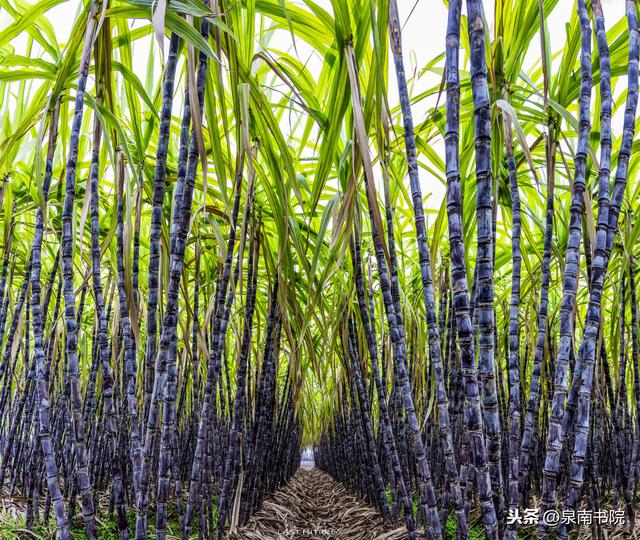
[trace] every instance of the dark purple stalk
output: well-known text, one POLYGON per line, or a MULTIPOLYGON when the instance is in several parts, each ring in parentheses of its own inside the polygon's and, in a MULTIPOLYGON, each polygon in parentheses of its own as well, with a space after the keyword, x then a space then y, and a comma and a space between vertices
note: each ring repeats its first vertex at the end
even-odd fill
POLYGON ((482 419, 475 356, 474 334, 471 322, 465 259, 462 217, 462 192, 459 167, 459 99, 460 90, 458 66, 460 23, 460 12, 461 6, 459 0, 451 0, 449 4, 447 33, 446 66, 445 72, 447 97, 445 146, 447 183, 447 208, 451 266, 451 274, 457 333, 461 356, 461 365, 466 402, 465 414, 466 426, 471 452, 471 468, 475 468, 476 481, 487 537, 491 540, 497 537, 497 521, 482 425, 482 419))
MULTIPOLYGON (((579 103, 579 124, 574 176, 571 197, 569 233, 563 277, 563 294, 560 313, 560 341, 555 364, 554 391, 552 398, 543 474, 543 483, 541 495, 541 514, 550 509, 555 509, 557 496, 556 488, 561 454, 563 446, 562 428, 568 379, 568 364, 573 346, 574 316, 575 300, 579 267, 579 255, 582 230, 582 218, 584 199, 587 151, 591 126, 590 121, 590 111, 592 80, 591 67, 591 29, 585 1, 578 0, 578 10, 582 36, 580 62, 581 81, 579 103)), ((551 529, 541 519, 538 533, 543 538, 548 538, 551 529)))
MULTIPOLYGON (((156 351, 158 292, 159 285, 158 276, 160 257, 160 240, 165 190, 166 162, 169 142, 177 55, 180 40, 178 35, 173 32, 171 39, 165 68, 157 150, 156 155, 156 164, 154 174, 151 224, 149 244, 147 336, 144 369, 144 420, 148 417, 154 374, 154 364, 156 356, 156 351)), ((188 120, 183 119, 183 126, 188 126, 191 118, 188 109, 188 99, 185 99, 185 114, 190 116, 188 120)))
POLYGON ((83 515, 88 538, 91 540, 97 537, 93 492, 89 476, 85 426, 83 421, 78 354, 78 326, 76 318, 73 258, 74 247, 73 242, 73 229, 75 202, 76 176, 79 138, 82 125, 85 92, 91 58, 91 52, 97 27, 96 15, 99 3, 93 2, 89 14, 78 75, 77 89, 66 168, 66 187, 62 215, 62 271, 64 287, 66 341, 65 348, 68 365, 68 375, 70 387, 70 399, 73 423, 73 447, 75 452, 77 481, 80 492, 83 515))

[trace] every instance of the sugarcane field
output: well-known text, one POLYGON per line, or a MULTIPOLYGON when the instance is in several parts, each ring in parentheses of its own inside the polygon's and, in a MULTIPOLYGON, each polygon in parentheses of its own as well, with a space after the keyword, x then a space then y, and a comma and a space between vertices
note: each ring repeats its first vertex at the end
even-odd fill
POLYGON ((640 115, 638 109, 640 34, 638 0, 0 0, 0 540, 481 540, 640 540, 640 115))

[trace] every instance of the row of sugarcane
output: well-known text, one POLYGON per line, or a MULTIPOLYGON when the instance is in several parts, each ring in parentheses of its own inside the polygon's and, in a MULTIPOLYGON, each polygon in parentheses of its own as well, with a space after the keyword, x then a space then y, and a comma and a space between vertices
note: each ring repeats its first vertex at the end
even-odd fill
MULTIPOLYGON (((584 507, 594 512, 623 505, 627 532, 635 528, 635 496, 639 484, 640 398, 636 273, 631 253, 618 275, 608 276, 609 260, 616 244, 634 134, 638 94, 638 23, 635 2, 627 0, 628 43, 628 85, 616 172, 610 172, 612 144, 611 125, 612 105, 609 51, 601 2, 577 0, 581 36, 579 112, 569 222, 558 327, 550 326, 550 288, 554 221, 554 183, 557 126, 546 131, 547 199, 544 250, 540 268, 535 347, 522 337, 521 280, 521 209, 510 117, 503 117, 504 168, 513 206, 511 291, 506 326, 497 328, 494 292, 496 220, 492 160, 492 100, 510 95, 491 96, 487 74, 482 0, 466 0, 475 140, 475 175, 477 248, 470 291, 463 233, 459 145, 460 92, 459 59, 461 0, 449 0, 445 69, 446 97, 445 150, 449 251, 442 257, 440 274, 434 277, 425 224, 411 110, 403 62, 400 19, 395 0, 390 1, 389 30, 402 114, 428 339, 428 364, 415 366, 414 329, 403 322, 391 218, 385 234, 372 217, 370 225, 378 284, 385 317, 377 335, 372 278, 363 274, 360 230, 354 227, 352 242, 352 273, 358 302, 342 323, 344 373, 341 399, 315 450, 319 466, 360 493, 386 517, 403 517, 412 539, 421 522, 428 538, 446 538, 448 521, 456 522, 456 538, 468 538, 472 512, 479 508, 487 538, 516 538, 524 508, 537 508, 537 537, 567 538, 576 522, 547 520, 550 511, 576 511, 584 507), (583 231, 592 91, 592 32, 595 37, 599 60, 600 154, 596 177, 598 209, 594 238, 583 231), (608 277, 622 284, 618 324, 619 346, 607 348, 603 320, 603 292, 608 277), (576 303, 583 245, 587 277, 587 304, 583 319, 576 303), (379 373, 393 372, 390 388, 379 373), (610 358, 610 350, 619 350, 619 360, 610 358), (627 381, 632 381, 633 395, 628 395, 627 381), (417 512, 412 508, 413 495, 417 496, 417 512), (520 377, 531 370, 528 382, 520 377)), ((593 537, 602 536, 602 525, 593 520, 593 537)))
MULTIPOLYGON (((302 432, 296 406, 297 394, 285 365, 280 365, 283 310, 277 275, 263 271, 263 221, 253 202, 253 174, 250 155, 256 148, 239 147, 228 238, 223 261, 217 267, 213 302, 203 296, 200 281, 201 248, 199 239, 190 238, 194 187, 200 161, 196 127, 202 122, 208 56, 201 51, 184 99, 170 227, 167 288, 160 296, 161 236, 167 198, 167 161, 178 58, 184 48, 177 34, 172 34, 165 64, 152 201, 144 355, 138 355, 140 332, 138 276, 140 238, 135 238, 133 280, 125 269, 125 165, 123 148, 116 147, 111 165, 116 179, 112 203, 116 210, 116 272, 103 282, 100 189, 104 127, 97 114, 94 122, 88 183, 92 260, 80 288, 79 303, 74 260, 74 231, 78 153, 88 76, 93 55, 96 80, 95 99, 99 104, 113 99, 103 82, 105 48, 109 42, 110 22, 100 19, 101 5, 95 1, 89 10, 80 65, 65 172, 64 188, 57 195, 62 206, 60 231, 48 230, 46 217, 53 174, 61 102, 58 98, 49 110, 47 150, 41 204, 37 206, 34 232, 27 261, 21 260, 8 242, 5 246, 0 284, 0 486, 4 496, 25 495, 27 529, 54 518, 59 539, 68 540, 80 518, 88 539, 98 538, 98 512, 114 513, 119 538, 145 539, 153 535, 166 539, 169 530, 185 538, 222 536, 229 525, 236 529, 259 507, 265 495, 284 483, 298 468, 302 432), (234 347, 228 346, 227 330, 240 302, 242 334, 234 347), (59 234, 60 246, 48 269, 43 266, 43 244, 59 234), (178 335, 179 311, 190 303, 191 328, 178 335), (193 295, 180 299, 181 282, 185 278, 194 284, 193 295), (256 321, 256 306, 267 300, 267 317, 256 321), (235 355, 235 380, 230 380, 230 355, 235 355), (201 308, 212 304, 211 314, 201 308)), ((198 28, 203 39, 208 40, 211 22, 204 17, 198 28)))

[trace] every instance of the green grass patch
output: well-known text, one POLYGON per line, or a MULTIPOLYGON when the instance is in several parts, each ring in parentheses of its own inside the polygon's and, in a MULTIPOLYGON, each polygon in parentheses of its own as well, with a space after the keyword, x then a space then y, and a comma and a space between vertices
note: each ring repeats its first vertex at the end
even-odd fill
MULTIPOLYGON (((48 525, 39 520, 30 530, 26 528, 24 515, 16 517, 13 513, 0 511, 0 540, 43 540, 54 539, 56 529, 55 518, 50 518, 48 525)), ((118 540, 117 515, 101 514, 96 517, 98 536, 101 540, 118 540)), ((172 509, 168 512, 167 536, 181 537, 182 529, 176 512, 172 509)), ((77 513, 71 525, 72 540, 86 540, 86 535, 81 515, 77 513)), ((151 539, 155 537, 155 514, 149 513, 148 535, 151 539)), ((127 517, 130 535, 135 531, 136 512, 129 512, 127 517)), ((192 538, 197 538, 197 516, 195 516, 192 538)))

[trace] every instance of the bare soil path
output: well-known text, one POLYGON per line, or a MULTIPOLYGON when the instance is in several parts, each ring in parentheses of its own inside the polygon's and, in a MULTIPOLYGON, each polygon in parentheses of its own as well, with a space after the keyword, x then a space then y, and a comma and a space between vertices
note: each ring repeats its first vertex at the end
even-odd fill
POLYGON ((238 533, 237 538, 244 540, 286 540, 293 539, 324 540, 397 540, 407 537, 404 528, 389 530, 392 526, 385 524, 375 509, 325 473, 316 468, 308 470, 300 469, 289 482, 289 483, 266 500, 261 508, 238 533))

